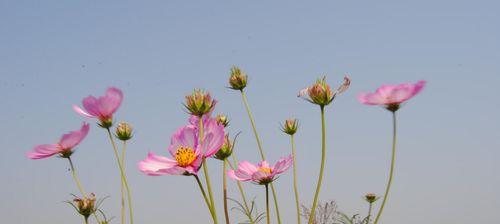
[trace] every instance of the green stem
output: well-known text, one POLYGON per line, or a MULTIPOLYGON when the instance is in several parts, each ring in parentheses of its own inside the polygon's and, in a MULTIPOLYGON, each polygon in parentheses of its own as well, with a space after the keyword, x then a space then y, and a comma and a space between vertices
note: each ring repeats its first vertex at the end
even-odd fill
MULTIPOLYGON (((76 182, 77 187, 82 195, 83 198, 86 198, 87 196, 78 177, 76 171, 76 170, 73 163, 71 158, 69 156, 68 158, 68 162, 69 160, 70 167, 74 181, 76 182)), ((98 216, 94 213, 93 214, 93 215, 98 223, 100 223, 100 220, 98 216)))
POLYGON ((371 215, 372 209, 372 204, 374 203, 369 203, 369 208, 368 213, 367 220, 366 224, 369 224, 370 222, 371 215))
MULTIPOLYGON (((262 160, 265 160, 265 157, 261 141, 258 133, 256 127, 254 119, 248 103, 248 101, 245 93, 242 89, 241 91, 242 99, 248 115, 253 131, 254 135, 256 139, 261 157, 262 160)), ((271 182, 271 187, 273 195, 274 202, 276 213, 278 224, 281 224, 281 220, 280 215, 277 198, 277 194, 275 190, 274 186, 271 182)))
POLYGON ((296 152, 294 140, 294 135, 291 135, 291 145, 292 149, 293 165, 293 181, 295 197, 296 207, 297 219, 297 223, 300 224, 301 222, 300 210, 300 206, 298 190, 297 182, 296 163, 296 152))
POLYGON ((265 187, 266 191, 266 216, 267 224, 270 224, 270 217, 269 202, 269 193, 268 186, 266 183, 265 187))
POLYGON ((121 181, 125 188, 127 192, 127 196, 129 208, 129 212, 130 222, 132 224, 134 223, 133 214, 133 210, 132 203, 131 194, 127 179, 126 178, 123 166, 119 156, 117 148, 109 127, 105 129, 107 129, 109 139, 111 141, 114 152, 115 157, 119 167, 121 177, 121 181))
POLYGON ((326 155, 326 130, 325 123, 324 110, 324 106, 320 106, 321 110, 321 114, 322 132, 322 149, 320 171, 318 179, 317 186, 310 215, 308 224, 313 224, 314 220, 316 207, 317 207, 318 199, 321 187, 323 176, 325 163, 326 155))
MULTIPOLYGON (((242 185, 240 181, 236 181, 237 185, 238 188, 241 195, 246 212, 250 222, 250 224, 254 224, 255 222, 253 219, 252 215, 250 212, 246 198, 246 196, 242 185)), ((236 165, 238 162, 236 157, 234 153, 231 156, 235 165, 234 167, 228 160, 229 167, 234 170, 236 165)))
POLYGON ((216 219, 215 217, 209 201, 205 191, 201 182, 198 176, 197 175, 193 175, 195 178, 198 185, 203 196, 205 202, 208 208, 212 218, 214 221, 214 223, 216 219))
POLYGON ((224 212, 225 216, 226 224, 229 224, 229 215, 228 210, 227 193, 227 176, 226 172, 227 168, 227 162, 225 158, 223 161, 223 194, 224 212))
MULTIPOLYGON (((125 224, 125 191, 123 182, 122 180, 121 187, 121 223, 124 224, 125 224)), ((121 157, 121 161, 123 168, 125 168, 125 164, 126 146, 126 141, 123 141, 123 145, 121 157)))
POLYGON ((88 217, 84 217, 84 222, 85 224, 89 224, 88 219, 88 217))
MULTIPOLYGON (((218 222, 217 218, 217 214, 214 201, 212 188, 211 187, 211 183, 208 171, 208 169, 205 156, 204 157, 205 152, 202 152, 202 162, 203 170, 207 187, 208 192, 210 200, 210 204, 213 212, 214 224, 217 224, 218 222)), ((204 130, 203 131, 204 126, 202 117, 200 115, 199 120, 199 144, 202 145, 204 130)))
POLYGON ((397 131, 396 126, 397 128, 396 117, 396 112, 393 112, 393 139, 392 150, 391 163, 389 177, 387 185, 382 203, 379 211, 373 224, 377 224, 380 218, 387 200, 390 188, 391 188, 395 163, 396 150, 397 134, 396 136, 397 131))

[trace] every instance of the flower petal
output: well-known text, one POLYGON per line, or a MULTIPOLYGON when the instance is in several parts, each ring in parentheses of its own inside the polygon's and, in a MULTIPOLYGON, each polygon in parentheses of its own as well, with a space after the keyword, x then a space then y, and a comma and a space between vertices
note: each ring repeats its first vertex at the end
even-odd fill
POLYGON ((204 156, 206 157, 210 157, 218 152, 221 148, 224 142, 224 138, 225 134, 223 125, 216 123, 218 122, 214 119, 208 119, 207 122, 205 135, 202 144, 202 152, 204 152, 204 156))
POLYGON ((168 150, 173 157, 175 157, 176 152, 179 147, 188 147, 194 150, 197 148, 198 141, 197 138, 198 138, 197 131, 195 127, 191 125, 181 127, 172 135, 171 139, 171 143, 168 148, 168 150))
POLYGON ((73 105, 72 107, 74 110, 75 111, 79 114, 89 118, 94 118, 97 116, 94 116, 88 113, 76 105, 73 105))
POLYGON ((284 172, 288 169, 289 169, 293 162, 293 158, 292 155, 289 155, 289 156, 282 158, 275 164, 273 169, 272 170, 273 174, 279 174, 284 172))
POLYGON ((166 157, 155 155, 154 153, 150 152, 149 151, 147 158, 139 162, 138 165, 139 170, 144 173, 151 176, 156 176, 168 174, 179 174, 180 171, 177 167, 177 162, 174 160, 170 159, 166 157))
POLYGON ((113 87, 109 87, 111 88, 108 88, 104 96, 100 97, 99 96, 98 102, 99 108, 99 112, 103 117, 108 118, 112 117, 112 116, 117 110, 120 106, 123 99, 123 94, 121 90, 117 88, 113 87))
POLYGON ((38 145, 34 147, 33 151, 27 153, 27 157, 31 159, 40 159, 50 157, 62 151, 58 144, 43 144, 42 145, 38 145))
POLYGON ((73 131, 63 135, 60 139, 59 144, 64 150, 71 149, 77 145, 85 138, 89 131, 89 124, 84 122, 82 125, 81 129, 77 131, 73 131))

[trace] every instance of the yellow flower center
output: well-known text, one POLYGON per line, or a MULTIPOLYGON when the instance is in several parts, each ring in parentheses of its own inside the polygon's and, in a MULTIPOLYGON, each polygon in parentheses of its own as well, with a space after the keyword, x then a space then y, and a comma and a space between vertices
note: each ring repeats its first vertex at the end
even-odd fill
POLYGON ((196 157, 194 150, 188 147, 182 147, 182 146, 178 148, 175 155, 175 160, 178 162, 179 166, 184 167, 189 165, 192 164, 196 157))
POLYGON ((269 174, 273 173, 272 172, 271 168, 260 167, 259 170, 259 171, 269 174))

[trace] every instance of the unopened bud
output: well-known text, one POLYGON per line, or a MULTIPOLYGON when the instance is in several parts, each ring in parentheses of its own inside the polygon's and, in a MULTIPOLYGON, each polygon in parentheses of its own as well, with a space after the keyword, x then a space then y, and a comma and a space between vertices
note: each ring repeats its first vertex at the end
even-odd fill
POLYGON ((287 119, 282 127, 282 131, 287 134, 292 135, 293 135, 297 132, 298 126, 298 121, 295 119, 287 119))
POLYGON ((330 85, 326 83, 326 77, 317 80, 315 84, 311 85, 311 86, 300 91, 298 96, 303 98, 310 102, 321 106, 325 106, 331 103, 337 94, 343 93, 346 89, 347 90, 350 84, 350 80, 346 75, 344 78, 344 83, 336 90, 332 92, 330 85))
POLYGON ((116 134, 117 138, 123 141, 126 141, 132 138, 132 133, 133 129, 132 129, 131 125, 125 122, 120 122, 122 123, 119 123, 116 129, 116 134))
POLYGON ((87 218, 96 211, 95 204, 96 201, 95 194, 91 193, 89 197, 79 198, 77 198, 73 199, 73 206, 75 207, 79 214, 80 214, 86 218, 87 218))
POLYGON ((366 201, 371 204, 372 203, 373 203, 379 199, 379 197, 372 193, 369 193, 365 195, 365 201, 366 201))
POLYGON ((229 80, 230 88, 237 90, 242 90, 246 87, 247 83, 247 75, 239 68, 235 66, 234 65, 231 69, 231 74, 229 80))
POLYGON ((185 97, 186 101, 184 105, 189 112, 193 115, 200 117, 212 111, 212 110, 216 104, 217 101, 212 99, 209 93, 198 89, 195 89, 192 94, 185 97))
POLYGON ((215 158, 220 160, 224 160, 230 156, 231 156, 233 147, 233 144, 229 138, 230 137, 226 134, 224 138, 224 142, 219 151, 215 154, 215 158))
POLYGON ((227 127, 229 124, 229 120, 226 115, 220 114, 219 113, 216 117, 216 119, 217 123, 224 126, 225 127, 227 127))

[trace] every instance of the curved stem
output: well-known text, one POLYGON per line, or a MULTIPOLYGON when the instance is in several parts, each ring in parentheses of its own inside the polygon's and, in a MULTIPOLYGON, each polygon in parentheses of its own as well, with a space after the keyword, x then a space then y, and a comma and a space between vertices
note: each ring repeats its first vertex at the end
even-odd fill
MULTIPOLYGON (((245 193, 242 185, 240 181, 236 181, 237 185, 238 188, 243 201, 243 204, 245 208, 247 214, 247 218, 249 219, 250 224, 254 224, 255 222, 253 219, 251 212, 250 214, 250 209, 249 209, 245 193)), ((229 161, 227 161, 231 169, 235 170, 235 167, 238 163, 237 159, 234 153, 231 156, 235 165, 234 167, 229 161)))
POLYGON ((293 165, 293 184, 295 196, 296 207, 297 219, 297 223, 300 224, 301 222, 300 210, 300 206, 297 182, 296 163, 296 153, 294 139, 294 135, 291 135, 291 145, 292 149, 293 165))
POLYGON ((392 183, 394 169, 395 165, 396 147, 397 138, 396 133, 397 133, 396 112, 393 112, 393 139, 392 150, 391 163, 388 181, 383 200, 379 211, 373 224, 377 224, 380 218, 386 203, 388 196, 392 183))
POLYGON ((197 183, 203 196, 205 202, 214 222, 215 222, 215 219, 214 214, 209 201, 205 191, 201 182, 198 176, 197 175, 193 175, 196 180, 197 183))
POLYGON ((229 224, 229 215, 228 210, 227 193, 227 174, 226 176, 227 162, 225 158, 223 161, 223 194, 224 212, 225 216, 226 224, 229 224))
POLYGON ((265 187, 266 191, 266 216, 267 224, 270 224, 270 217, 269 202, 269 193, 268 186, 266 183, 265 187))
MULTIPOLYGON (((124 224, 125 224, 125 191, 123 181, 121 184, 121 223, 124 224)), ((125 168, 125 164, 126 146, 126 141, 123 141, 123 145, 121 157, 121 161, 123 168, 125 168)))
MULTIPOLYGON (((216 224, 218 223, 216 210, 212 191, 210 178, 209 176, 208 169, 205 156, 204 157, 205 152, 202 152, 202 162, 203 170, 207 187, 208 192, 210 201, 210 203, 213 213, 214 223, 216 224)), ((204 133, 204 129, 203 131, 204 126, 202 117, 200 116, 198 120, 199 120, 199 144, 202 145, 204 133)))
MULTIPOLYGON (((261 141, 257 131, 254 119, 248 103, 248 101, 245 93, 242 89, 241 91, 242 99, 249 118, 253 131, 255 137, 257 142, 260 154, 262 160, 265 160, 265 157, 261 141)), ((281 221, 279 209, 278 205, 277 194, 274 188, 274 186, 271 182, 271 188, 272 190, 275 207, 277 219, 278 224, 281 224, 281 221)))
MULTIPOLYGON (((68 157, 68 159, 73 178, 77 186, 77 187, 82 195, 83 198, 86 198, 87 196, 77 175, 76 170, 72 161, 71 157, 68 157)), ((94 211, 93 215, 98 223, 100 223, 100 220, 96 213, 94 211)), ((86 221, 88 221, 87 218, 86 221)))
POLYGON ((129 208, 129 212, 130 222, 132 224, 134 223, 133 215, 133 211, 131 195, 130 189, 127 181, 122 163, 120 159, 116 145, 110 130, 108 126, 107 130, 109 139, 111 141, 114 152, 115 157, 117 161, 119 168, 121 177, 121 181, 125 188, 127 192, 127 196, 129 208))
POLYGON ((321 106, 321 113, 322 133, 322 153, 319 177, 318 178, 317 186, 310 215, 308 224, 313 224, 314 220, 316 207, 317 207, 318 199, 321 187, 323 177, 324 169, 326 154, 326 130, 325 123, 324 110, 324 106, 321 106))

